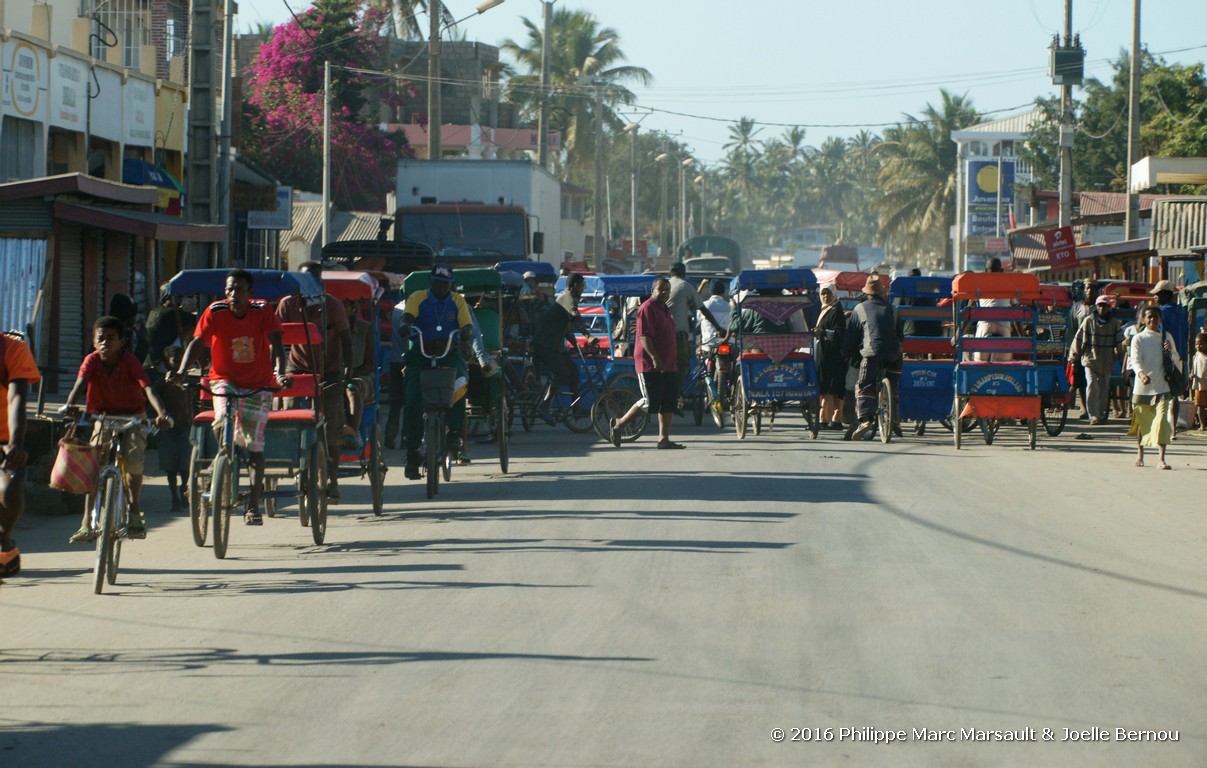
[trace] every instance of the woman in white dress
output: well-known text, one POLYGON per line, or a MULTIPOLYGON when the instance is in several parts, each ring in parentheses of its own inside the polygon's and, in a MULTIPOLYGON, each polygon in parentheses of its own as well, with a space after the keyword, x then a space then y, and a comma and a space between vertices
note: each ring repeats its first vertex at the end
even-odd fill
POLYGON ((1133 413, 1130 433, 1137 436, 1137 456, 1134 466, 1143 467, 1145 447, 1156 447, 1159 452, 1158 468, 1162 470, 1172 469, 1166 461, 1166 447, 1172 436, 1169 415, 1171 404, 1170 386, 1165 377, 1164 356, 1170 355, 1175 367, 1180 367, 1180 360, 1172 338, 1161 330, 1161 313, 1158 307, 1146 307, 1142 313, 1143 329, 1132 338, 1130 349, 1130 365, 1136 375, 1133 394, 1133 413))

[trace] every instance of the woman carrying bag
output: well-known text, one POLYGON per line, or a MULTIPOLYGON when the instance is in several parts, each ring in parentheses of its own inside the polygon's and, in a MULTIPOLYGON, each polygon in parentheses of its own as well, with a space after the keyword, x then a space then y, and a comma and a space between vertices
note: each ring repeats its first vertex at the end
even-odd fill
POLYGON ((1169 415, 1172 400, 1171 390, 1181 388, 1181 381, 1174 382, 1174 388, 1167 379, 1167 370, 1181 372, 1181 362, 1171 336, 1161 330, 1161 311, 1155 307, 1146 307, 1142 314, 1143 329, 1132 338, 1130 349, 1131 368, 1136 374, 1133 395, 1133 415, 1129 434, 1137 436, 1137 456, 1134 466, 1143 467, 1144 447, 1156 447, 1159 451, 1158 469, 1171 470, 1166 460, 1166 447, 1172 436, 1169 415))

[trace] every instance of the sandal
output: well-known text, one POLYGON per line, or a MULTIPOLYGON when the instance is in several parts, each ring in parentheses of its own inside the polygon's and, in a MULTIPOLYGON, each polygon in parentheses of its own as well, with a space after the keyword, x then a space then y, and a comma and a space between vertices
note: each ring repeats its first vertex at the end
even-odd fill
POLYGON ((0 577, 17 575, 20 571, 21 566, 19 550, 14 543, 11 549, 0 551, 0 577))
POLYGON ((1142 467, 1144 466, 1144 462, 1142 458, 1140 459, 1136 459, 1134 463, 1135 468, 1136 467, 1142 467))
POLYGON ((244 517, 245 524, 251 526, 263 525, 263 518, 259 509, 252 508, 247 510, 244 517))
POLYGON ((656 447, 659 449, 683 449, 686 447, 684 444, 673 442, 669 440, 663 440, 658 442, 656 447))
POLYGON ((1158 470, 1172 470, 1171 466, 1163 461, 1158 464, 1158 470))
POLYGON ((85 525, 80 527, 76 532, 69 537, 69 543, 82 545, 91 543, 96 539, 97 533, 89 526, 85 525))
POLYGON ((621 444, 621 435, 617 423, 617 419, 614 418, 610 420, 609 427, 609 439, 614 448, 619 448, 621 444))

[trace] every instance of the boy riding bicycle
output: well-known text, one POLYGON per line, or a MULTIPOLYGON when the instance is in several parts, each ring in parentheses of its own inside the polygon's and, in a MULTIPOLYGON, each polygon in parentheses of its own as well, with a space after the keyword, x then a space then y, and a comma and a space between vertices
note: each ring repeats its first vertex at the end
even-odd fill
POLYGON ((267 389, 287 386, 290 378, 286 375, 281 321, 266 301, 252 300, 253 276, 245 270, 236 269, 227 274, 225 286, 226 300, 214 302, 202 313, 190 342, 176 371, 169 373, 169 380, 182 380, 200 344, 209 347, 212 359, 209 375, 210 389, 214 396, 215 415, 213 427, 219 435, 227 417, 233 414, 235 442, 247 451, 252 477, 249 506, 244 518, 247 525, 262 525, 260 506, 265 464, 264 437, 272 395, 267 389))
MULTIPOLYGON (((95 351, 86 356, 64 407, 67 413, 78 413, 76 404, 81 394, 85 393, 85 411, 90 415, 145 416, 148 401, 156 412, 156 426, 165 427, 171 423, 161 402, 152 390, 150 380, 143 365, 134 354, 126 349, 126 330, 121 320, 112 316, 102 316, 94 323, 93 340, 95 351)), ((140 494, 143 476, 146 445, 146 432, 136 429, 123 432, 115 438, 121 440, 131 498, 131 523, 126 531, 129 538, 140 539, 146 537, 145 520, 140 507, 140 494)), ((92 494, 88 495, 80 528, 68 540, 74 544, 87 544, 96 537, 90 520, 93 505, 92 494)), ((115 436, 98 423, 92 433, 91 444, 99 448, 106 447, 115 436)))

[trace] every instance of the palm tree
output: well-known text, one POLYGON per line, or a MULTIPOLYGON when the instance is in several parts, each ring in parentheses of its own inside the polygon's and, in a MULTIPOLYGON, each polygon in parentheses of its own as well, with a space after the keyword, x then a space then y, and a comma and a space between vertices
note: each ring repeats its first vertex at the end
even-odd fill
MULTIPOLYGON (((620 46, 620 36, 613 28, 600 26, 595 16, 583 10, 558 8, 551 19, 550 60, 550 131, 561 131, 566 165, 572 177, 583 179, 590 166, 594 151, 596 88, 600 89, 601 120, 614 131, 627 123, 614 111, 618 105, 633 103, 637 98, 626 86, 629 82, 648 86, 653 80, 652 74, 644 68, 623 64, 628 60, 620 46)), ((515 67, 508 67, 508 98, 518 104, 525 122, 534 126, 540 106, 540 82, 543 29, 527 18, 521 18, 528 34, 522 44, 510 38, 501 43, 500 49, 516 61, 515 67)))
POLYGON ((758 174, 757 163, 762 152, 763 142, 755 137, 760 131, 753 119, 744 116, 729 128, 729 140, 723 147, 727 154, 723 161, 727 183, 727 195, 741 207, 743 216, 748 218, 752 207, 752 198, 756 188, 758 174))
POLYGON ((928 247, 936 248, 941 245, 944 258, 951 252, 949 229, 954 219, 957 194, 956 184, 957 152, 951 137, 952 132, 976 123, 981 117, 968 99, 941 89, 941 103, 938 108, 928 103, 920 118, 905 114, 906 122, 888 130, 880 150, 886 154, 878 176, 884 195, 880 202, 880 228, 882 236, 890 237, 905 248, 916 252, 928 247))

